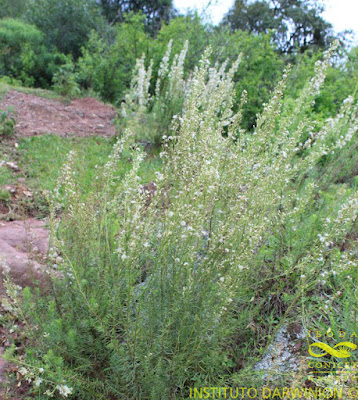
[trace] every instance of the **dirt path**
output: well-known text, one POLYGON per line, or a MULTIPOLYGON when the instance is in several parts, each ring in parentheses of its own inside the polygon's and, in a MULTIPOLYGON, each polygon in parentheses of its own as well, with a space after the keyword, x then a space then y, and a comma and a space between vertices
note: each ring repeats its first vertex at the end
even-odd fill
POLYGON ((111 136, 115 135, 115 128, 113 124, 116 112, 113 106, 106 105, 95 99, 91 98, 87 98, 75 99, 68 104, 60 101, 45 98, 12 90, 5 94, 0 102, 0 109, 6 109, 9 107, 13 107, 17 114, 17 124, 16 131, 19 136, 30 136, 53 133, 62 136, 72 135, 77 136, 90 136, 94 135, 111 136))

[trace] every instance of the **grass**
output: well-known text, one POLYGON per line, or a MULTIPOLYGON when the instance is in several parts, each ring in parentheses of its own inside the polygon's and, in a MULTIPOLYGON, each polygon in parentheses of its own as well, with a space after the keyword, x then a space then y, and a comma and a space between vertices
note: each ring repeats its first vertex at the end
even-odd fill
MULTIPOLYGON (((5 166, 0 167, 0 190, 3 186, 16 184, 17 178, 25 177, 25 184, 32 193, 34 197, 23 199, 25 203, 21 207, 25 207, 26 213, 42 218, 48 215, 48 205, 43 191, 51 191, 55 188, 57 179, 61 172, 61 168, 71 150, 77 152, 76 168, 83 198, 93 189, 93 183, 96 179, 98 170, 106 161, 115 142, 115 138, 92 137, 80 138, 66 138, 53 135, 45 135, 26 138, 21 138, 18 143, 17 155, 12 147, 4 147, 0 153, 0 160, 16 161, 22 172, 17 174, 5 166)), ((140 171, 141 180, 143 184, 153 181, 155 177, 155 172, 161 168, 161 161, 154 152, 148 155, 140 171)), ((131 160, 129 155, 119 162, 117 175, 120 180, 131 168, 131 160)))
POLYGON ((4 186, 5 185, 13 184, 15 182, 15 178, 13 172, 6 167, 2 166, 1 168, 0 166, 0 187, 4 186))
MULTIPOLYGON (((19 142, 19 165, 23 170, 26 177, 26 183, 34 195, 34 203, 41 216, 48 213, 47 204, 43 194, 44 191, 51 191, 55 188, 57 179, 61 171, 61 168, 67 157, 70 150, 74 151, 78 154, 75 167, 78 173, 80 187, 84 196, 90 191, 94 180, 98 179, 96 174, 97 168, 101 167, 106 161, 112 149, 115 139, 110 139, 101 137, 71 138, 64 138, 54 135, 46 135, 28 138, 22 138, 19 142)), ((141 169, 140 173, 143 184, 152 181, 161 164, 156 154, 148 156, 141 169)), ((129 157, 120 161, 119 169, 119 179, 130 169, 131 161, 129 157)), ((6 180, 9 181, 10 177, 9 175, 6 180)))
POLYGON ((35 95, 41 97, 49 99, 53 99, 63 101, 65 101, 65 98, 54 91, 37 88, 32 88, 21 86, 20 84, 14 83, 10 83, 3 79, 0 79, 0 100, 8 91, 13 90, 15 90, 22 93, 35 95))
MULTIPOLYGON (((25 169, 29 186, 36 190, 53 190, 62 167, 70 150, 75 151, 78 155, 76 166, 77 170, 84 171, 80 178, 80 182, 85 191, 88 190, 96 176, 96 169, 104 164, 113 147, 114 139, 109 139, 101 137, 81 138, 63 138, 53 135, 46 135, 21 139, 19 146, 21 165, 25 169)), ((160 168, 160 163, 157 157, 155 155, 148 157, 141 170, 141 176, 144 184, 150 181, 154 178, 154 172, 160 168)), ((130 168, 131 162, 128 158, 120 162, 120 175, 125 174, 130 168)))

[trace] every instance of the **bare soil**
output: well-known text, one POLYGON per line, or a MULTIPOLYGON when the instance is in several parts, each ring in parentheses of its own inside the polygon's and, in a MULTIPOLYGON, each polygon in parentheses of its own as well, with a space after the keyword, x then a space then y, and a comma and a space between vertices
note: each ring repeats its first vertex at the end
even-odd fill
POLYGON ((5 94, 0 102, 0 108, 5 109, 9 107, 13 107, 17 114, 17 123, 16 130, 18 135, 27 137, 44 134, 56 134, 62 136, 72 135, 81 137, 97 135, 104 136, 113 136, 115 133, 115 128, 113 122, 116 115, 116 111, 114 107, 110 105, 106 105, 95 99, 91 98, 85 98, 75 99, 68 103, 56 100, 41 97, 12 90, 5 94))

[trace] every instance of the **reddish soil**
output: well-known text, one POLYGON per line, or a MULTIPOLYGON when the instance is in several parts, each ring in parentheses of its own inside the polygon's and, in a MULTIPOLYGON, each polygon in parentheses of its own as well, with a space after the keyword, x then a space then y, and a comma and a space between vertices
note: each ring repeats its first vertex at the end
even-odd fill
POLYGON ((56 134, 62 136, 72 135, 79 136, 90 136, 94 135, 111 136, 115 135, 115 128, 113 124, 116 112, 113 106, 106 105, 95 99, 91 98, 86 98, 76 99, 67 104, 67 103, 40 97, 15 91, 10 91, 3 96, 0 102, 0 108, 5 109, 9 107, 13 107, 17 114, 17 122, 16 131, 21 136, 32 136, 44 134, 56 134))

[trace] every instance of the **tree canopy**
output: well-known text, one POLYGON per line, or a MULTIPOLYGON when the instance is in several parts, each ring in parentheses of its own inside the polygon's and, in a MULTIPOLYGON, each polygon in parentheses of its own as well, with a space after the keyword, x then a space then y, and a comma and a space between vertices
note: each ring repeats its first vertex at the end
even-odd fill
POLYGON ((129 0, 96 0, 101 6, 105 15, 109 22, 123 22, 125 18, 125 14, 132 12, 136 13, 141 12, 146 15, 147 26, 153 31, 157 31, 160 27, 163 21, 168 22, 171 15, 174 11, 173 6, 173 0, 135 0, 137 1, 129 0))
POLYGON ((224 23, 229 23, 232 30, 242 30, 254 33, 267 33, 272 30, 274 31, 274 38, 279 49, 283 52, 288 53, 292 53, 298 50, 302 52, 310 48, 323 48, 327 46, 332 39, 332 25, 321 16, 324 9, 316 0, 257 0, 253 1, 245 0, 236 0, 234 5, 224 19, 224 23))

